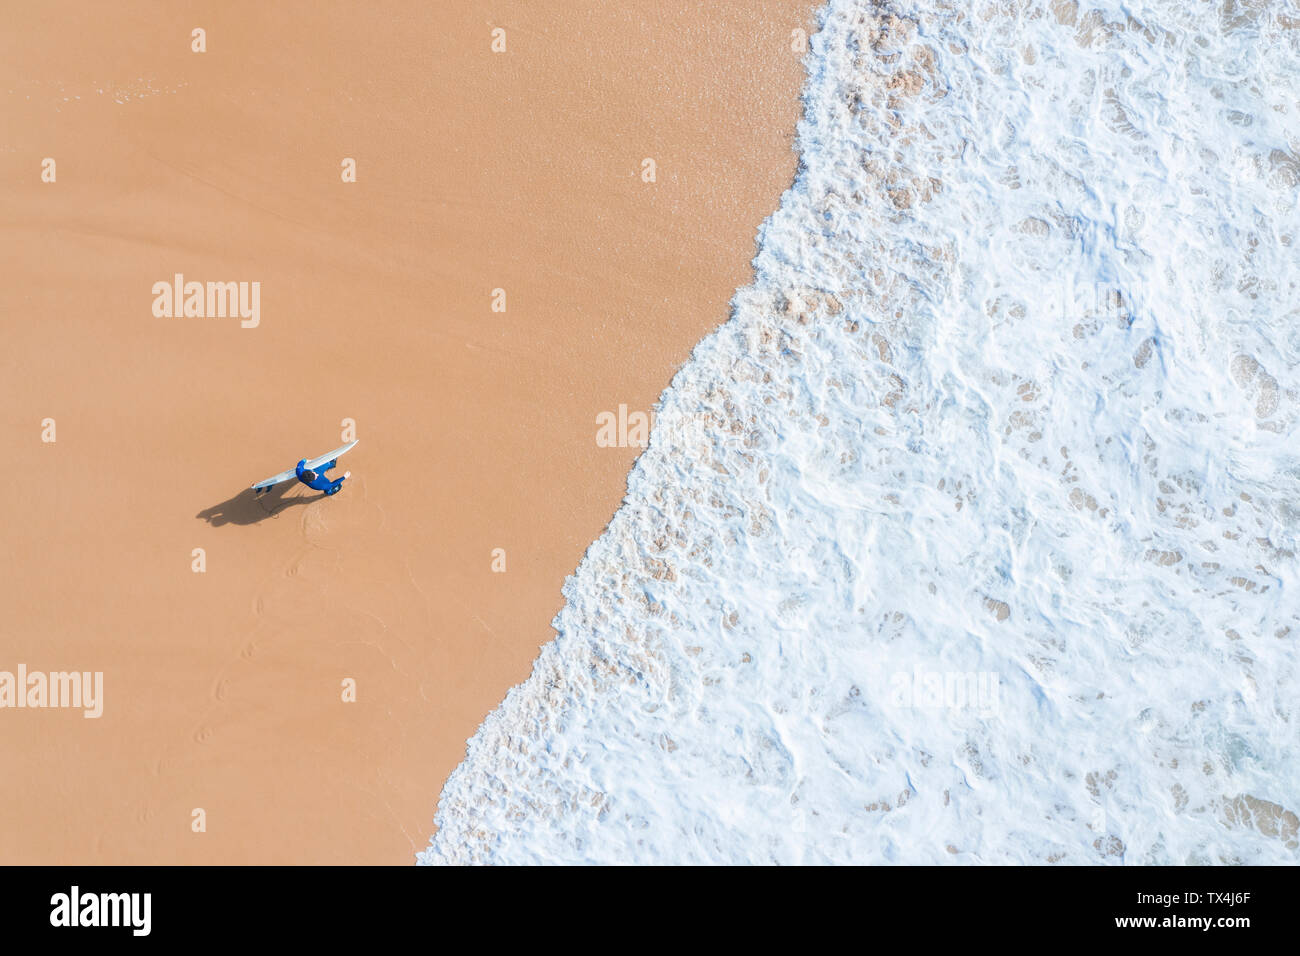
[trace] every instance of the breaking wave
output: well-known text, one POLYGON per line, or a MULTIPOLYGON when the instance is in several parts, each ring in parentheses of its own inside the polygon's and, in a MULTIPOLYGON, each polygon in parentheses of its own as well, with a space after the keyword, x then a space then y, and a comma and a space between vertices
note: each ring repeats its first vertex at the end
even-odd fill
POLYGON ((701 343, 662 397, 651 442, 630 475, 625 503, 564 588, 566 603, 532 673, 482 725, 442 794, 425 863, 1261 863, 1296 862, 1300 795, 1297 562, 1299 524, 1300 215, 1300 10, 1253 2, 830 2, 808 58, 798 178, 761 232, 754 284, 736 293, 731 320, 701 343))

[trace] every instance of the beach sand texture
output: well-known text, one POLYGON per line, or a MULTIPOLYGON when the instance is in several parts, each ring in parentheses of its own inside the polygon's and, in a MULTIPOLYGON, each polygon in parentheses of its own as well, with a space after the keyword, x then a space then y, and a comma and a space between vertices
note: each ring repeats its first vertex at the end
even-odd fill
POLYGON ((407 863, 427 841, 438 792, 479 722, 528 671, 561 603, 560 585, 617 508, 637 447, 597 447, 598 413, 649 409, 695 341, 726 317, 731 292, 748 281, 756 231, 794 175, 793 135, 803 72, 790 32, 813 29, 811 2, 530 2, 17 5, 0 40, 3 323, 0 417, 7 446, 0 555, 0 669, 103 671, 105 711, 0 710, 0 863, 407 863), (239 318, 155 317, 153 286, 180 273, 187 281, 260 283, 259 325, 243 329, 239 318), (347 419, 361 442, 338 467, 353 476, 332 499, 290 483, 257 502, 248 485, 342 443, 347 419), (206 52, 191 51, 193 29, 205 29, 206 52), (493 29, 505 29, 506 52, 492 52, 493 29), (42 182, 44 158, 55 159, 56 181, 42 182), (42 441, 42 420, 54 419, 56 441, 42 441), (356 160, 356 183, 341 178, 346 158, 356 160), (341 700, 346 678, 356 681, 356 702, 341 700), (655 160, 655 182, 643 181, 643 159, 655 160), (505 289, 505 312, 493 312, 494 290, 505 289))

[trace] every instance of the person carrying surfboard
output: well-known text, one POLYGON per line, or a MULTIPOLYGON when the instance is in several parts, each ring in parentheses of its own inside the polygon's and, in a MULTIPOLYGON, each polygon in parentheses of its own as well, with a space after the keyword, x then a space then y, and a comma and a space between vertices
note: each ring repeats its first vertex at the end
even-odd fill
POLYGON ((306 467, 307 459, 301 459, 295 469, 298 480, 310 488, 324 492, 327 496, 335 494, 350 475, 350 471, 344 473, 340 478, 331 479, 324 473, 337 465, 337 458, 313 470, 306 467))
POLYGON ((312 489, 322 491, 327 495, 334 495, 351 473, 346 471, 340 478, 331 479, 324 473, 336 466, 339 458, 355 447, 358 441, 354 439, 346 444, 317 458, 300 460, 294 468, 287 470, 251 486, 256 496, 260 496, 269 492, 271 488, 283 482, 293 481, 295 478, 312 489))

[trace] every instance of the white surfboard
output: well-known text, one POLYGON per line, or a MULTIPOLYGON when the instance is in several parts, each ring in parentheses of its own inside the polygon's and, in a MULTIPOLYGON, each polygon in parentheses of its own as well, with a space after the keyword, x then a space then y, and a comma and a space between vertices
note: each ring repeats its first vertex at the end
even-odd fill
POLYGON ((357 444, 359 440, 354 440, 324 455, 310 460, 306 462, 305 468, 313 471, 317 469, 321 466, 340 457, 351 449, 357 444))
MULTIPOLYGON (((326 454, 307 461, 304 468, 315 471, 321 466, 340 457, 354 447, 360 440, 354 440, 326 454)), ((256 483, 250 487, 257 493, 263 493, 275 485, 297 478, 296 466, 272 477, 256 483)))

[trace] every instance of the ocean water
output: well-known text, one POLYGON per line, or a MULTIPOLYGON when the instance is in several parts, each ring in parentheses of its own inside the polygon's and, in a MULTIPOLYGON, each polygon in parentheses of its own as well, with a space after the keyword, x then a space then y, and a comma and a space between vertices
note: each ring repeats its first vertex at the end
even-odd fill
POLYGON ((623 507, 565 586, 566 604, 532 674, 485 720, 441 795, 425 863, 1294 863, 1300 855, 1300 605, 1296 552, 1300 545, 1300 7, 1282 2, 831 2, 808 57, 799 177, 761 232, 755 284, 736 293, 730 320, 700 345, 663 395, 650 445, 631 473, 623 507))

